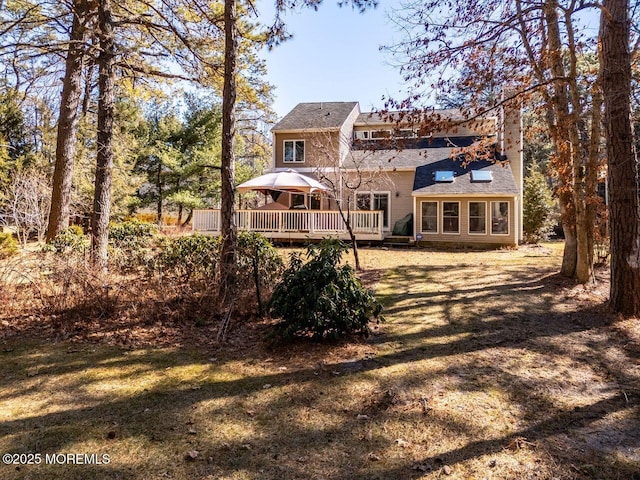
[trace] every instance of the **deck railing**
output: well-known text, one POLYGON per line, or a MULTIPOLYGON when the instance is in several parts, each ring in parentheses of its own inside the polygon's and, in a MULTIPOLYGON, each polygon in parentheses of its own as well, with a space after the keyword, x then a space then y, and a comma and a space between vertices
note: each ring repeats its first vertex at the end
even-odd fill
MULTIPOLYGON (((338 235, 347 234, 347 230, 339 211, 295 210, 279 210, 275 211, 261 210, 239 210, 234 213, 237 228, 242 231, 250 231, 263 233, 271 237, 278 236, 275 234, 306 234, 320 237, 330 235, 338 235)), ((350 213, 350 222, 356 235, 376 236, 383 237, 382 211, 355 211, 350 213)), ((193 230, 214 233, 219 233, 221 228, 220 210, 195 210, 193 214, 193 230)))

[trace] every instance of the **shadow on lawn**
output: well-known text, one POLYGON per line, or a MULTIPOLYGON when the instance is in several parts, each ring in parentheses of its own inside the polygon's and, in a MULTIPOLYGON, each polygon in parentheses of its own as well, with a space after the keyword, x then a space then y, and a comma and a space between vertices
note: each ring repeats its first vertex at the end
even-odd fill
MULTIPOLYGON (((69 408, 0 423, 4 451, 64 452, 75 445, 96 443, 104 448, 135 440, 143 449, 169 451, 166 463, 143 476, 144 462, 115 460, 108 468, 79 467, 56 470, 53 466, 39 472, 45 475, 65 474, 65 478, 159 478, 164 469, 168 478, 235 478, 260 478, 397 479, 436 475, 445 464, 453 469, 468 461, 526 446, 545 453, 550 460, 534 478, 577 478, 640 478, 640 423, 638 377, 625 367, 633 361, 624 348, 630 341, 609 324, 613 321, 601 305, 578 301, 567 307, 571 284, 545 270, 514 267, 469 281, 476 267, 460 268, 455 274, 445 267, 400 267, 387 279, 395 293, 383 296, 391 331, 372 340, 381 352, 372 358, 326 361, 303 368, 280 370, 255 366, 259 373, 229 379, 215 376, 231 367, 224 358, 211 365, 201 353, 144 350, 124 357, 120 349, 110 348, 62 353, 54 346, 44 346, 37 356, 31 346, 2 354, 2 360, 14 363, 11 375, 2 377, 0 402, 42 389, 48 382, 36 383, 9 395, 3 393, 26 378, 78 374, 100 363, 130 370, 113 374, 112 381, 163 369, 197 365, 208 373, 200 380, 161 382, 129 397, 112 399, 91 395, 87 387, 103 378, 69 380, 68 391, 78 392, 77 405, 70 401, 69 408), (386 391, 401 384, 427 388, 454 378, 457 391, 473 393, 489 387, 499 389, 521 413, 518 427, 506 434, 490 437, 451 416, 428 415, 416 409, 404 412, 372 407, 372 397, 364 391, 358 399, 349 390, 355 382, 375 383, 375 391, 386 391), (579 407, 564 408, 549 391, 563 388, 562 377, 544 378, 514 369, 519 355, 562 359, 577 367, 596 372, 604 389, 579 407), (421 425, 440 428, 462 438, 454 446, 434 454, 403 455, 384 427, 394 421, 419 430, 421 425), (411 367, 429 360, 441 360, 449 365, 426 374, 411 367), (207 436, 188 432, 194 416, 206 423, 207 436), (233 435, 214 434, 216 427, 235 425, 242 431, 233 435), (381 463, 371 451, 395 454, 381 463), (188 462, 183 455, 190 450, 198 451, 198 458, 188 462), (400 375, 390 376, 388 368, 407 367, 400 375), (572 342, 581 348, 568 348, 572 342), (106 440, 113 431, 115 439, 106 440)), ((286 363, 291 352, 272 353, 277 363, 286 363)), ((246 362, 263 362, 261 355, 252 360, 248 350, 246 362)), ((22 478, 23 472, 9 472, 7 478, 22 478)))

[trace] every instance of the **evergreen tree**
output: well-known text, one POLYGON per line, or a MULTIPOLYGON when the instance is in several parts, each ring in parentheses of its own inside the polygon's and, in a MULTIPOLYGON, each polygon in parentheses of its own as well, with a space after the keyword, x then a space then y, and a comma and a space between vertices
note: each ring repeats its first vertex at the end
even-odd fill
POLYGON ((525 241, 529 243, 536 243, 546 238, 552 226, 553 212, 553 205, 552 194, 545 177, 537 163, 533 163, 528 170, 524 180, 523 205, 523 226, 525 241))

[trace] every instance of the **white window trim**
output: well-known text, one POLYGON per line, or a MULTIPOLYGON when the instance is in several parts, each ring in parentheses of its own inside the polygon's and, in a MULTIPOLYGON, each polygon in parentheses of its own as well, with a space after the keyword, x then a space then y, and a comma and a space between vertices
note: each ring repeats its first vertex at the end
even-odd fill
POLYGON ((422 200, 420 203, 420 229, 422 234, 431 235, 436 235, 440 234, 440 202, 433 200, 422 200), (424 226, 422 222, 423 214, 422 216, 423 206, 424 203, 436 203, 436 231, 434 232, 425 231, 424 226))
MULTIPOLYGON (((368 194, 370 199, 370 206, 373 207, 373 194, 386 194, 388 198, 387 224, 388 226, 384 228, 384 220, 383 223, 383 231, 391 231, 391 191, 375 191, 358 191, 354 192, 354 204, 357 210, 357 196, 363 194, 368 194)), ((374 209, 369 211, 375 211, 374 209)))
POLYGON ((507 233, 495 233, 491 230, 489 235, 496 236, 500 236, 502 237, 510 235, 511 223, 511 203, 507 200, 501 200, 497 201, 492 201, 491 204, 490 216, 491 214, 490 230, 492 226, 493 214, 493 209, 492 205, 495 203, 507 203, 508 207, 507 218, 507 233))
POLYGON ((442 230, 442 235, 455 235, 460 236, 461 234, 460 222, 461 218, 461 201, 448 201, 442 200, 441 216, 440 214, 442 230), (458 203, 458 232, 444 232, 444 203, 458 203))
POLYGON ((400 139, 412 138, 416 138, 416 131, 412 128, 402 128, 398 130, 397 135, 395 135, 395 138, 400 139), (401 135, 402 132, 410 132, 410 135, 406 135, 406 136, 401 135))
POLYGON ((369 139, 372 140, 390 140, 394 138, 393 131, 392 129, 381 128, 381 129, 370 130, 369 133, 369 139), (388 133, 388 136, 376 137, 372 136, 374 132, 384 132, 388 133))
POLYGON ((303 139, 287 139, 283 141, 283 151, 282 149, 283 156, 282 158, 283 164, 291 164, 295 163, 297 164, 301 164, 305 163, 307 153, 306 150, 306 141, 303 139), (295 142, 303 142, 304 148, 304 159, 301 161, 295 159, 296 155, 295 142), (288 161, 285 156, 286 146, 285 146, 287 142, 291 142, 294 144, 293 147, 294 160, 288 161))
POLYGON ((489 226, 487 221, 489 216, 487 210, 487 201, 468 201, 467 204, 467 221, 468 219, 467 227, 469 235, 482 236, 487 236, 489 232, 489 226), (485 203, 485 229, 484 233, 478 232, 472 232, 470 229, 470 222, 471 218, 470 213, 470 203, 485 203))
POLYGON ((293 199, 294 195, 301 195, 303 198, 303 205, 308 209, 309 209, 308 200, 308 195, 304 193, 298 192, 288 192, 289 194, 289 208, 292 209, 293 207, 293 199))
POLYGON ((380 128, 378 129, 358 130, 354 130, 353 136, 354 140, 394 140, 392 139, 399 140, 404 139, 419 138, 415 129, 411 128, 402 128, 398 130, 385 128, 380 128), (386 137, 373 137, 373 132, 387 132, 389 135, 386 137), (406 136, 401 134, 405 132, 409 132, 406 136), (364 137, 366 133, 366 138, 359 138, 359 136, 364 137))

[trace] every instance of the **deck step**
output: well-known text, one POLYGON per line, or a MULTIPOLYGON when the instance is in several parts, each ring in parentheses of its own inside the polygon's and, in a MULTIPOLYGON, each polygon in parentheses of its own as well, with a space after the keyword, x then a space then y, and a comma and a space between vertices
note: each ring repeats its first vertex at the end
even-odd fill
POLYGON ((415 247, 415 243, 413 237, 407 236, 388 236, 383 239, 382 245, 383 247, 402 248, 411 248, 415 247))

